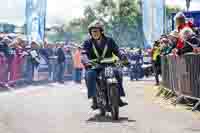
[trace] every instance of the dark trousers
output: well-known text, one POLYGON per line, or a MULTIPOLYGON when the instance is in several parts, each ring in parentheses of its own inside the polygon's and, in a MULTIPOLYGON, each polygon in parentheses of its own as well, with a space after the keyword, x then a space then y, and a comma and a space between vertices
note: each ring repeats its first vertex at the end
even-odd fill
POLYGON ((80 68, 75 68, 74 71, 74 81, 78 83, 81 83, 82 77, 82 69, 80 68))
POLYGON ((135 65, 130 66, 129 70, 130 68, 130 80, 134 80, 134 79, 138 80, 141 76, 141 71, 142 73, 141 68, 141 66, 137 64, 135 65))
POLYGON ((159 76, 161 73, 161 65, 157 62, 155 61, 151 62, 153 63, 153 70, 155 74, 156 85, 157 84, 159 84, 159 76))
MULTIPOLYGON (((88 90, 88 98, 91 98, 96 96, 96 80, 98 75, 97 71, 92 69, 88 69, 87 71, 86 69, 86 73, 85 77, 86 83, 88 90)), ((120 96, 125 96, 125 92, 123 87, 122 80, 123 80, 120 72, 116 70, 115 73, 117 79, 119 83, 119 92, 120 96)))
POLYGON ((57 66, 57 81, 62 82, 64 81, 64 75, 65 67, 65 63, 64 62, 62 63, 58 63, 57 66))

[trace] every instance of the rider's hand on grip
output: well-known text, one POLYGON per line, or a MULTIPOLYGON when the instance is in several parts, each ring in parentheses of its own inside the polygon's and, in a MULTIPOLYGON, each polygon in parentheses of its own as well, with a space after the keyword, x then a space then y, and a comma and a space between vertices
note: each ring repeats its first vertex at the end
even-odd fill
POLYGON ((91 68, 93 66, 89 63, 85 64, 84 63, 84 67, 87 69, 91 68))
POLYGON ((128 66, 130 64, 128 60, 126 59, 127 60, 123 60, 122 64, 126 66, 128 66))
POLYGON ((97 60, 97 63, 100 64, 103 58, 99 57, 97 60))

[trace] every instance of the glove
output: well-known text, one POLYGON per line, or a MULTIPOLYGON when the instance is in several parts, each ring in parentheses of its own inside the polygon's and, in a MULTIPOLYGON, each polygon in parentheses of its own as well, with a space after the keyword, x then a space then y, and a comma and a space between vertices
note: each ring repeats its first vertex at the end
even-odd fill
POLYGON ((99 57, 96 62, 98 64, 100 64, 103 59, 102 57, 99 57))
POLYGON ((85 69, 89 69, 93 66, 92 65, 88 63, 89 64, 83 64, 85 68, 85 69))
POLYGON ((122 64, 126 66, 128 66, 130 64, 128 60, 126 59, 124 60, 123 60, 122 64))

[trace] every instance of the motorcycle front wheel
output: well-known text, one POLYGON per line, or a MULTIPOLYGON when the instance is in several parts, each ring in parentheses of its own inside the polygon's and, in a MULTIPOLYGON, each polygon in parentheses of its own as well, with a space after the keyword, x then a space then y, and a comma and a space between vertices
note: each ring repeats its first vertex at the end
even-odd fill
POLYGON ((110 86, 110 90, 109 88, 110 92, 110 97, 111 107, 111 111, 112 119, 114 120, 118 120, 119 118, 119 92, 118 85, 117 84, 113 84, 111 85, 110 86))
POLYGON ((100 116, 105 116, 106 114, 106 110, 102 108, 100 110, 100 116))

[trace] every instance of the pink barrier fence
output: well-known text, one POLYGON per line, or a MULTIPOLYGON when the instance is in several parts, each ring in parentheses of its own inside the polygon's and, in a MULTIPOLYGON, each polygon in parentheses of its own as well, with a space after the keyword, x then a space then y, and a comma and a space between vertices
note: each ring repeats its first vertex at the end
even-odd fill
MULTIPOLYGON (((32 74, 33 68, 30 60, 27 56, 23 57, 19 54, 13 55, 9 57, 5 57, 3 53, 0 52, 0 87, 11 86, 15 85, 19 83, 24 83, 24 81, 28 83, 34 81, 55 81, 57 74, 57 64, 56 59, 52 59, 50 60, 50 64, 41 65, 38 72, 36 71, 35 70, 32 74), (18 82, 21 81, 23 82, 18 82)), ((64 74, 65 80, 71 80, 72 78, 73 67, 73 63, 69 58, 66 62, 65 66, 65 70, 64 74)))
POLYGON ((8 58, 3 55, 5 54, 0 53, 0 68, 1 66, 0 71, 0 84, 4 86, 6 84, 13 85, 18 81, 22 79, 23 79, 23 74, 22 70, 24 63, 24 58, 23 58, 18 55, 14 55, 14 57, 10 57, 8 58))
POLYGON ((24 62, 24 58, 19 55, 14 55, 14 57, 12 57, 12 58, 9 62, 9 74, 8 83, 12 85, 13 84, 14 84, 18 81, 23 79, 23 74, 22 70, 24 62))
POLYGON ((2 54, 4 53, 0 53, 0 68, 1 66, 0 71, 0 83, 1 85, 5 84, 8 80, 8 65, 6 57, 2 54))

